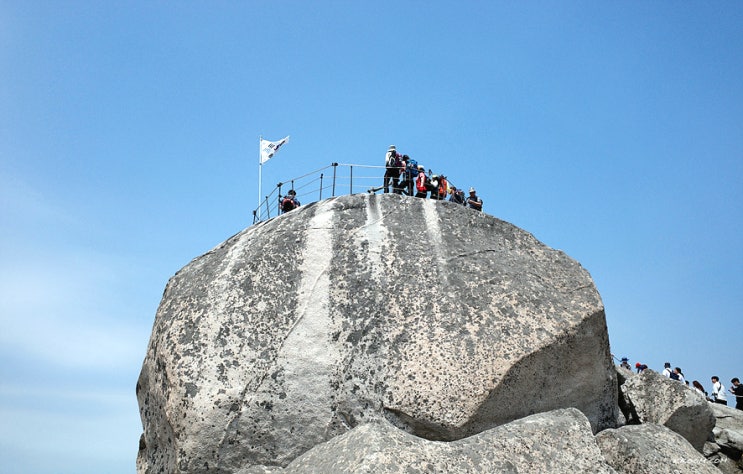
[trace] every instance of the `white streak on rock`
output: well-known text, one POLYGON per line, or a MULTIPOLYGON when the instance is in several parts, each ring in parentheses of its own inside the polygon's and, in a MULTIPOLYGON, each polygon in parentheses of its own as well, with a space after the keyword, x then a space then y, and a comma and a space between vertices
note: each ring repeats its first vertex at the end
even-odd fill
POLYGON ((388 239, 388 233, 383 223, 383 215, 380 207, 378 195, 370 194, 365 197, 367 201, 366 212, 366 223, 363 229, 364 231, 361 235, 368 243, 368 262, 371 266, 373 278, 379 281, 384 272, 380 264, 383 252, 383 245, 388 239))
POLYGON ((299 268, 301 276, 298 294, 297 321, 284 342, 279 358, 278 366, 285 368, 285 381, 286 399, 281 402, 284 406, 304 406, 308 410, 300 416, 307 423, 316 423, 324 427, 331 415, 327 402, 331 395, 331 383, 332 372, 340 357, 339 352, 330 339, 330 332, 331 321, 328 302, 330 285, 329 272, 332 254, 332 229, 334 213, 328 210, 319 209, 314 218, 310 221, 306 236, 306 248, 303 253, 303 261, 299 268))
POLYGON ((426 223, 427 233, 432 247, 431 251, 435 259, 443 288, 449 288, 447 273, 447 263, 443 253, 443 242, 438 214, 436 210, 436 205, 434 201, 425 199, 423 203, 424 218, 426 223))

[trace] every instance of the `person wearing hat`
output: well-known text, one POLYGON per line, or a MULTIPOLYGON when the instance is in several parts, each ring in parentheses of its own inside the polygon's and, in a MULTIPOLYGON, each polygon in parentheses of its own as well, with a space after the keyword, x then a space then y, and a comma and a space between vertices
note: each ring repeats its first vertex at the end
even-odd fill
POLYGON ((640 362, 637 362, 635 366, 637 373, 640 373, 647 369, 649 367, 645 364, 641 364, 640 362))
POLYGON ((390 189, 390 184, 392 185, 393 191, 399 188, 398 182, 402 166, 400 158, 397 153, 395 145, 390 145, 386 153, 385 160, 386 172, 385 170, 383 185, 384 193, 389 193, 390 189))
POLYGON ((428 189, 426 185, 426 178, 425 169, 422 165, 418 165, 418 174, 416 178, 416 187, 417 193, 416 191, 415 197, 424 198, 424 200, 427 196, 428 189))
POLYGON ((620 368, 621 367, 625 369, 631 371, 631 367, 629 363, 628 362, 629 359, 627 357, 623 357, 621 360, 620 368))
POLYGON ((469 196, 467 200, 467 207, 478 211, 482 211, 482 207, 483 203, 481 199, 476 195, 476 191, 474 187, 469 188, 469 196))
POLYGON ((281 208, 282 213, 286 213, 300 206, 301 205, 299 201, 296 197, 296 192, 292 189, 288 191, 286 196, 282 199, 280 208, 281 208))

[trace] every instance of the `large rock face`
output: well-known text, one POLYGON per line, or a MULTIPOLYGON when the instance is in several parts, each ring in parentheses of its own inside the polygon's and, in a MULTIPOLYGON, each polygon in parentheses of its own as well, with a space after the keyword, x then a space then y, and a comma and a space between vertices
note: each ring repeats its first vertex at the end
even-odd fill
POLYGON ((139 472, 233 472, 252 465, 285 466, 309 449, 364 423, 384 419, 401 429, 429 440, 457 440, 531 414, 567 407, 578 407, 588 418, 594 431, 615 426, 617 397, 616 374, 611 361, 603 305, 589 274, 571 258, 538 242, 532 235, 496 218, 448 203, 389 195, 351 195, 312 204, 247 229, 183 268, 167 283, 136 390, 144 428, 138 459, 139 472))

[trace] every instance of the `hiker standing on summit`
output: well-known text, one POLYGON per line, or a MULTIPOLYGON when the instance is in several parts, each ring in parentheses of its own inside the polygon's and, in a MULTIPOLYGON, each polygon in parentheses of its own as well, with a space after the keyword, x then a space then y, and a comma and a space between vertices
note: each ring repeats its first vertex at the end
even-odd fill
POLYGON ((386 153, 385 160, 385 165, 386 169, 383 183, 384 193, 390 193, 390 183, 394 191, 398 189, 398 181, 401 169, 401 161, 397 153, 395 145, 390 145, 386 153))
POLYGON ((483 204, 481 199, 476 195, 476 191, 474 187, 469 188, 469 197, 466 202, 467 202, 467 207, 478 211, 482 211, 482 206, 483 204))
POLYGON ((428 189, 426 185, 427 178, 425 173, 425 169, 422 165, 418 165, 418 173, 416 177, 416 187, 417 193, 416 191, 415 197, 422 198, 426 199, 427 195, 428 189))

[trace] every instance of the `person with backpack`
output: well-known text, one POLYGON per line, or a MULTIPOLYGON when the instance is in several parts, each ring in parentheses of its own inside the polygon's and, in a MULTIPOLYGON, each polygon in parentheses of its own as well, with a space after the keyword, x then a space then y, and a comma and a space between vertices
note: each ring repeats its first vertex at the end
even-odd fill
POLYGON ((483 201, 476 195, 476 191, 474 187, 469 188, 469 196, 467 200, 467 207, 468 207, 477 211, 482 211, 483 201))
POLYGON ((712 385, 711 398, 714 403, 728 405, 724 387, 720 381, 718 376, 712 376, 711 379, 712 385))
POLYGON ((668 378, 672 378, 672 371, 670 362, 665 362, 663 372, 662 370, 662 375, 668 378))
MULTIPOLYGON (((430 198, 435 200, 439 200, 439 175, 431 174, 431 177, 426 184, 427 190, 430 191, 430 198)), ((431 171, 429 169, 429 174, 431 171)))
POLYGON ((415 183, 418 173, 418 164, 416 160, 411 158, 407 155, 402 155, 406 165, 405 172, 404 171, 405 177, 406 193, 409 197, 414 195, 415 183))
POLYGON ((440 200, 445 200, 449 192, 449 186, 448 181, 446 176, 442 175, 441 175, 439 179, 439 184, 438 195, 440 200))
POLYGON ((292 189, 287 192, 289 193, 281 200, 280 208, 282 213, 286 213, 300 206, 301 205, 299 201, 296 197, 296 192, 292 189))
POLYGON ((457 188, 453 186, 452 185, 451 191, 451 195, 449 199, 450 202, 461 205, 465 206, 465 202, 463 190, 457 188))
POLYGON ((407 163, 409 159, 408 155, 404 155, 400 156, 398 153, 400 169, 399 176, 400 177, 398 185, 394 187, 394 193, 399 194, 403 194, 405 189, 409 188, 408 187, 409 174, 407 168, 407 163))
POLYGON ((384 193, 389 193, 390 189, 390 185, 392 185, 393 190, 397 188, 401 167, 401 161, 396 150, 395 145, 390 145, 385 156, 385 165, 386 169, 383 183, 384 193))
POLYGON ((416 191, 415 197, 426 198, 428 189, 426 185, 427 185, 427 178, 425 173, 425 169, 422 165, 418 165, 418 173, 416 179, 416 187, 417 193, 416 191))

